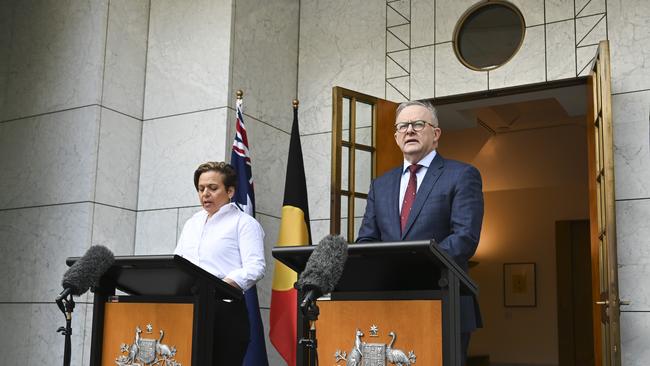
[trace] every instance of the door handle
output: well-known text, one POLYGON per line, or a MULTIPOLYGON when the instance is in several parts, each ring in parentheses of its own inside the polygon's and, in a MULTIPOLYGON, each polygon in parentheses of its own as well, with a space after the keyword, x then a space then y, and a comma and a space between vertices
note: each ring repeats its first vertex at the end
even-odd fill
POLYGON ((604 300, 602 301, 596 301, 595 303, 598 305, 607 305, 605 306, 609 305, 609 301, 608 300, 604 300))

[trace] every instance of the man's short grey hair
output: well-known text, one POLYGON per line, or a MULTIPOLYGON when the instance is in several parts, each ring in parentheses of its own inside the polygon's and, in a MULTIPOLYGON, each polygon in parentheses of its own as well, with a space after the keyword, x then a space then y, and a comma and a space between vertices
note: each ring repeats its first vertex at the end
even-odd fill
POLYGON ((431 112, 432 118, 432 122, 435 127, 439 127, 439 125, 437 116, 437 112, 434 106, 428 101, 419 101, 415 100, 413 101, 409 101, 401 103, 398 107, 396 111, 396 118, 401 112, 403 110, 407 107, 412 106, 420 106, 425 108, 431 112))

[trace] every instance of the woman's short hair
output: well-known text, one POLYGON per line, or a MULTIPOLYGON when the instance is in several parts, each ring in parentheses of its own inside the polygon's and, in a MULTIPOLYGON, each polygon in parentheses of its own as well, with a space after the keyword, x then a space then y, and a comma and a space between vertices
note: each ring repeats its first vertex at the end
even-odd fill
POLYGON ((226 188, 232 187, 236 187, 237 178, 237 174, 233 166, 227 163, 223 162, 207 162, 200 164, 194 173, 194 185, 198 192, 198 185, 199 177, 204 173, 210 171, 220 172, 223 176, 223 183, 226 188))

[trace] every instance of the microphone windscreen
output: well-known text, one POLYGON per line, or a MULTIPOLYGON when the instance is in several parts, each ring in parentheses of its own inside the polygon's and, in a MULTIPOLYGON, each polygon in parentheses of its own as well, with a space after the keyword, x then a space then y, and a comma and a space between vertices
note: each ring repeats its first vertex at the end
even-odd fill
POLYGON ((299 289, 303 290, 316 287, 323 293, 328 293, 332 291, 338 282, 342 274, 347 258, 347 243, 345 239, 339 236, 328 235, 320 241, 318 245, 313 251, 308 260, 304 270, 301 274, 297 283, 299 289))
POLYGON ((106 247, 99 245, 94 245, 89 248, 84 255, 69 268, 64 275, 62 281, 63 288, 70 288, 73 295, 81 295, 87 291, 92 286, 98 286, 100 277, 107 271, 114 262, 114 257, 112 252, 106 247))

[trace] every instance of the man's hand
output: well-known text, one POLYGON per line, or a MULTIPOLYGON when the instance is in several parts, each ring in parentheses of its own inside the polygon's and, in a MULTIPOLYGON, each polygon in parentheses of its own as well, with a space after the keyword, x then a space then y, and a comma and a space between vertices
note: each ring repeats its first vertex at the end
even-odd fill
POLYGON ((239 291, 243 291, 242 290, 238 284, 234 281, 231 279, 227 277, 226 277, 222 280, 227 283, 233 287, 239 290, 239 291))

